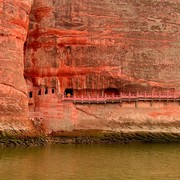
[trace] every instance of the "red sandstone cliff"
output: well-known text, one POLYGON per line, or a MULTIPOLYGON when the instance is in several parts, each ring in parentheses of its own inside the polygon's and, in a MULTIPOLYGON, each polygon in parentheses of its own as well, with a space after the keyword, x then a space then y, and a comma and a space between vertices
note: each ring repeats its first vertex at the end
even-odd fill
POLYGON ((167 1, 157 0, 115 0, 111 1, 107 0, 98 1, 92 0, 74 0, 70 1, 62 0, 57 1, 41 0, 35 0, 31 11, 28 35, 25 52, 25 75, 29 88, 33 93, 30 102, 30 111, 40 112, 44 113, 44 121, 48 129, 55 131, 63 130, 96 129, 106 130, 121 129, 121 124, 146 124, 150 122, 158 124, 164 123, 171 124, 180 120, 180 109, 177 103, 167 105, 156 102, 153 106, 148 103, 140 103, 136 109, 134 103, 124 103, 121 110, 118 104, 106 107, 99 105, 92 105, 89 107, 85 105, 79 106, 72 103, 62 102, 60 94, 64 94, 65 89, 73 89, 75 93, 103 93, 109 88, 116 88, 117 91, 130 92, 143 91, 155 92, 161 90, 166 90, 178 92, 180 89, 180 56, 179 52, 180 34, 180 12, 179 8, 180 4, 178 0, 171 0, 167 1), (56 94, 51 93, 55 90, 56 94))
POLYGON ((67 1, 61 0, 57 1, 39 0, 35 0, 32 9, 30 20, 30 27, 28 35, 25 62, 25 70, 26 78, 31 78, 35 86, 45 85, 51 86, 54 81, 54 78, 59 80, 62 93, 66 88, 81 89, 93 89, 116 88, 127 91, 146 90, 156 87, 180 90, 180 60, 179 48, 180 36, 179 34, 180 30, 179 1, 170 0, 168 1, 154 0, 150 1, 146 0, 116 0, 110 1, 106 0, 98 1, 79 0, 67 1))
POLYGON ((24 72, 24 43, 26 39, 29 21, 29 15, 31 7, 32 1, 30 0, 0 0, 0 130, 7 130, 11 129, 18 130, 30 130, 31 126, 30 122, 28 118, 28 108, 27 87, 23 76, 24 72))
MULTIPOLYGON (((101 105, 92 105, 91 107, 84 105, 75 105, 71 102, 61 102, 61 96, 65 89, 72 89, 76 92, 81 93, 91 92, 102 93, 111 87, 124 92, 149 91, 164 90, 180 92, 180 56, 179 52, 180 36, 180 4, 179 0, 169 0, 165 1, 159 0, 103 0, 99 1, 91 0, 36 0, 32 1, 28 0, 4 1, 0 0, 1 15, 0 28, 1 26, 0 40, 1 44, 0 67, 0 94, 1 98, 0 109, 2 126, 8 122, 13 122, 21 127, 24 122, 28 122, 28 105, 27 88, 24 81, 23 72, 30 92, 29 107, 32 112, 36 112, 39 117, 44 116, 44 122, 49 131, 89 129, 112 130, 121 130, 123 123, 132 125, 137 124, 147 124, 147 122, 164 123, 170 124, 175 122, 179 123, 180 119, 180 108, 178 103, 170 103, 167 105, 163 102, 159 103, 157 102, 150 106, 149 102, 145 103, 141 102, 136 109, 133 103, 124 103, 121 109, 118 104, 101 105), (30 19, 29 28, 28 27, 28 19, 30 19)), ((7 128, 11 125, 7 124, 7 128)))

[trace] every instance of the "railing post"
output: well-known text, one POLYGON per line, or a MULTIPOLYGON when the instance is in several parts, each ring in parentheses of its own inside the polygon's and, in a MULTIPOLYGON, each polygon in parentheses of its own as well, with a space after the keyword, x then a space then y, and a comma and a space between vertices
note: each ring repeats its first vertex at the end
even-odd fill
POLYGON ((114 103, 114 92, 112 95, 112 103, 114 103))
POLYGON ((129 101, 131 97, 131 95, 130 91, 128 95, 129 101))
POLYGON ((81 100, 83 103, 83 94, 81 94, 81 100))
POLYGON ((151 93, 151 99, 153 99, 153 90, 151 93))
POLYGON ((138 105, 138 92, 137 90, 135 97, 135 106, 137 109, 138 105))
POLYGON ((98 103, 99 102, 98 99, 98 94, 96 94, 96 102, 98 103))

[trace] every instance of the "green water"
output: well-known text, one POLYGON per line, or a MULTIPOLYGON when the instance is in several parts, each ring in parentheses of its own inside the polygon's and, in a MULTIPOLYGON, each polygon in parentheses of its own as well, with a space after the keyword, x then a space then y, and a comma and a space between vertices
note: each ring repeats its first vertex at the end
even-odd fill
POLYGON ((172 145, 142 144, 135 145, 56 145, 44 147, 18 148, 0 148, 0 180, 21 180, 25 179, 36 180, 102 180, 150 180, 180 180, 180 145, 170 144, 172 145))

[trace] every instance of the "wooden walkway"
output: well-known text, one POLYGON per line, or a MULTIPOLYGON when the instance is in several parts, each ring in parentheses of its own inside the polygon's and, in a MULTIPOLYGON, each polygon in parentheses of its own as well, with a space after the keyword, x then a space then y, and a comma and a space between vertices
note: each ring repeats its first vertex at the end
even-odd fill
POLYGON ((62 97, 62 101, 71 101, 74 103, 87 103, 91 104, 96 103, 115 103, 128 102, 147 101, 167 101, 165 102, 172 101, 176 101, 180 102, 180 94, 172 93, 160 93, 162 92, 156 93, 145 93, 147 92, 141 93, 122 93, 122 92, 118 95, 111 94, 113 95, 97 96, 76 96, 76 95, 69 97, 63 95, 62 97))

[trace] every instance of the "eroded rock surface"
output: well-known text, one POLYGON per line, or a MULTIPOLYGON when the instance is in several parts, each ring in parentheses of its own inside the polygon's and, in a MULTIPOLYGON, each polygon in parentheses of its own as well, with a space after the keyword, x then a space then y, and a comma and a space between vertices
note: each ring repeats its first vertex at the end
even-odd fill
POLYGON ((28 118, 28 108, 27 87, 23 76, 24 72, 24 43, 26 39, 29 21, 29 15, 31 7, 32 1, 30 0, 5 0, 7 1, 0 0, 0 62, 0 130, 27 130, 32 128, 30 121, 28 118))
MULTIPOLYGON (((163 108, 151 108, 150 103, 145 103, 145 107, 137 109, 133 103, 130 113, 128 106, 122 111, 118 104, 110 106, 110 110, 106 112, 106 108, 102 106, 94 105, 89 109, 93 115, 83 112, 72 104, 61 102, 61 95, 65 93, 65 89, 71 89, 78 93, 96 93, 101 95, 107 88, 115 88, 119 91, 127 92, 148 91, 165 90, 179 92, 180 88, 180 63, 179 58, 180 32, 180 2, 172 0, 167 1, 155 0, 147 1, 149 0, 112 0, 92 1, 84 0, 73 1, 59 0, 52 1, 46 0, 35 0, 31 10, 29 31, 25 51, 25 75, 29 89, 33 92, 31 100, 30 110, 44 113, 44 121, 47 127, 51 131, 81 129, 105 129, 109 127, 102 124, 101 119, 107 116, 103 121, 107 124, 112 124, 114 129, 119 124, 132 122, 139 124, 143 121, 146 126, 148 121, 156 122, 161 119, 161 123, 165 122, 169 124, 171 120, 179 122, 179 108, 178 103, 167 106, 165 114, 163 108), (89 122, 89 120, 98 113, 100 114, 95 119, 89 122), (51 89, 55 89, 56 93, 52 94, 51 89), (157 114, 155 117, 151 114, 157 114)), ((162 107, 166 107, 163 103, 162 107)))
POLYGON ((162 0, 134 0, 120 0, 104 0, 100 1, 92 0, 91 1, 85 0, 72 1, 60 0, 51 1, 47 0, 35 0, 32 9, 30 26, 27 43, 25 63, 25 69, 26 77, 32 79, 34 85, 41 85, 52 86, 55 78, 59 80, 62 93, 66 88, 81 89, 89 89, 118 88, 125 91, 147 90, 153 87, 173 89, 180 90, 180 60, 179 48, 180 40, 179 32, 180 30, 180 12, 179 8, 180 4, 178 0, 160 1, 162 0))
MULTIPOLYGON (((154 126, 157 131, 163 131, 164 123, 168 126, 172 125, 177 126, 173 132, 179 132, 179 123, 180 119, 179 106, 178 102, 164 103, 166 102, 155 103, 151 106, 150 102, 140 104, 143 107, 137 107, 132 103, 124 103, 122 110, 119 104, 108 105, 109 109, 101 105, 81 106, 75 105, 71 102, 65 102, 61 101, 62 95, 66 89, 72 90, 81 94, 94 92, 98 94, 103 94, 108 88, 122 92, 155 92, 160 90, 180 93, 180 53, 179 49, 180 45, 180 4, 179 0, 102 0, 100 1, 90 0, 8 0, 4 1, 0 0, 0 40, 1 44, 0 65, 0 121, 2 129, 31 129, 31 124, 28 118, 28 97, 29 95, 29 111, 34 112, 33 116, 43 117, 43 127, 48 133, 62 131, 68 131, 88 129, 120 131, 128 124, 129 129, 142 127, 145 125, 146 131, 150 131, 148 123, 154 126), (27 85, 30 92, 27 97, 27 85), (25 84, 23 73, 27 82, 25 84)), ((39 122, 34 119, 34 125, 39 122)))

